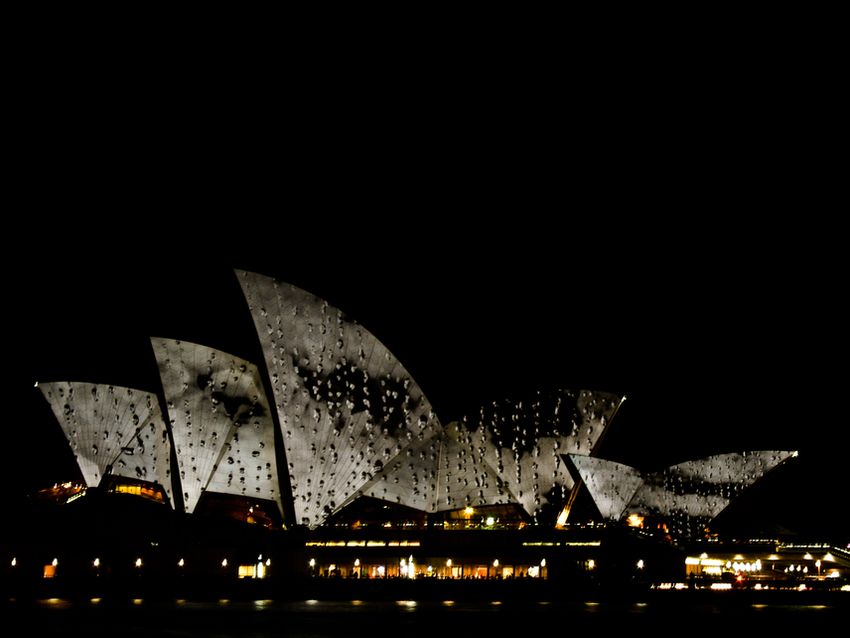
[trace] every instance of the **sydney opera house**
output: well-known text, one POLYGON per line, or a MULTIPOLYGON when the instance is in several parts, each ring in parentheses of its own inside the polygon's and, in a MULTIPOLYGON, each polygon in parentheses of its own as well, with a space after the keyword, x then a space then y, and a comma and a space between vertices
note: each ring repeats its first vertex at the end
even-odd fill
MULTIPOLYGON (((277 574, 367 579, 570 579, 590 577, 609 568, 629 573, 663 563, 685 568, 682 548, 707 536, 711 522, 743 490, 795 455, 789 451, 758 451, 717 455, 650 472, 599 458, 600 443, 625 397, 593 390, 563 390, 491 403, 459 420, 443 423, 412 376, 374 335, 328 303, 296 287, 259 274, 237 271, 265 360, 253 363, 203 345, 156 336, 151 342, 161 381, 161 392, 73 381, 41 382, 37 387, 49 404, 79 465, 80 477, 41 493, 52 509, 78 509, 86 521, 96 517, 103 532, 78 532, 73 543, 50 547, 50 537, 9 548, 9 562, 21 570, 28 559, 44 579, 58 576, 66 564, 100 574, 161 570, 169 576, 194 570, 202 577, 264 578, 277 574), (570 518, 574 506, 581 499, 592 504, 593 520, 570 518), (109 523, 123 516, 142 531, 135 535, 109 523)), ((782 568, 803 562, 790 549, 782 568)))

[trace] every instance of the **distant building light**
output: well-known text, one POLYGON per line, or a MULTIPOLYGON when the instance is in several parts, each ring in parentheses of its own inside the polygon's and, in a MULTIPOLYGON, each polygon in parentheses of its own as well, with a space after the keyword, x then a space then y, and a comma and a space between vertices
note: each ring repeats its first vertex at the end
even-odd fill
POLYGON ((360 563, 361 565, 359 558, 357 558, 356 560, 355 558, 354 565, 356 567, 360 567, 360 563))
POLYGON ((644 517, 639 515, 636 513, 632 513, 626 518, 627 524, 631 527, 642 528, 644 525, 644 517))
POLYGON ((641 570, 644 569, 645 564, 643 559, 639 559, 637 562, 637 569, 641 570))
POLYGON ((226 568, 228 564, 228 562, 227 558, 224 558, 221 563, 221 566, 226 568))
POLYGON ((540 567, 546 567, 546 560, 544 557, 540 562, 540 567))
POLYGON ((587 566, 589 570, 591 570, 595 569, 596 564, 594 559, 589 559, 587 562, 587 566))
POLYGON ((467 516, 472 516, 474 513, 474 508, 467 506, 464 510, 464 514, 467 516))
POLYGON ((487 526, 493 526, 495 523, 495 518, 492 516, 490 516, 486 518, 485 522, 487 526))
POLYGON ((496 558, 493 562, 493 566, 497 568, 499 567, 499 560, 497 559, 496 558))
POLYGON ((137 558, 135 562, 135 566, 138 568, 140 568, 142 566, 143 562, 141 558, 137 558))
POLYGON ((17 562, 16 557, 13 557, 11 561, 11 566, 14 567, 16 566, 17 562))
POLYGON ((265 562, 266 567, 270 567, 270 562, 271 564, 270 558, 267 558, 265 562))
POLYGON ((315 567, 316 563, 315 559, 313 558, 312 557, 309 561, 309 565, 311 568, 315 567))
POLYGON ((451 566, 452 568, 452 560, 450 557, 446 562, 446 566, 450 568, 451 566))
POLYGON ((812 560, 813 558, 812 554, 807 552, 803 555, 804 560, 812 560))
POLYGON ((183 567, 185 566, 185 562, 183 558, 181 557, 178 562, 178 566, 182 568, 183 567))
MULTIPOLYGON (((584 546, 597 547, 601 545, 601 541, 564 541, 563 544, 565 546, 577 547, 578 546, 584 546)), ((541 545, 551 545, 551 543, 544 543, 541 545)), ((555 546, 558 546, 562 543, 555 543, 555 546)))
POLYGON ((256 569, 256 565, 238 565, 237 570, 237 578, 242 579, 248 578, 252 579, 257 576, 256 569))
POLYGON ((93 565, 96 569, 97 568, 100 566, 100 562, 99 558, 96 557, 93 561, 93 565))
POLYGON ((53 567, 57 567, 58 565, 58 559, 56 558, 54 558, 51 563, 51 564, 53 567))

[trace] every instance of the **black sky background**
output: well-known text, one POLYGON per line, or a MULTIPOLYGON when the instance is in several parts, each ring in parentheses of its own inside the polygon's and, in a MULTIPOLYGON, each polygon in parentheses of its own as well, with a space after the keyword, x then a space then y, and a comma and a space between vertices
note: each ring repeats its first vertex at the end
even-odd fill
POLYGON ((749 449, 800 449, 801 456, 769 477, 738 508, 737 516, 799 531, 850 540, 841 505, 846 501, 846 243, 838 220, 846 205, 843 174, 834 160, 838 130, 837 86, 824 65, 804 65, 801 57, 718 56, 714 48, 680 61, 668 50, 639 61, 636 51, 604 61, 589 54, 564 65, 469 63, 451 73, 437 73, 422 59, 401 71, 334 58, 313 73, 301 61, 264 74, 228 61, 174 60, 151 71, 145 55, 110 63, 100 50, 80 60, 70 49, 16 69, 8 119, 6 225, 3 235, 4 318, 11 356, 5 387, 7 444, 16 494, 74 473, 73 459, 35 381, 82 380, 157 389, 158 377, 148 339, 151 335, 196 341, 261 363, 260 349, 233 267, 280 277, 326 299, 377 335, 410 371, 445 422, 486 402, 551 387, 589 388, 624 393, 629 397, 608 433, 601 455, 646 469, 711 454, 749 449))

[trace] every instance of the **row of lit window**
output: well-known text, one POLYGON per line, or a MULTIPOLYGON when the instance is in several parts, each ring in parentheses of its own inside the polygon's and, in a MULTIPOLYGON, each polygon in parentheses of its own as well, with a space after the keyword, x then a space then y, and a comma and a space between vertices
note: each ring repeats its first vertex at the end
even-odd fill
MULTIPOLYGON (((428 565, 423 569, 418 569, 413 557, 411 554, 407 559, 403 558, 399 559, 397 574, 402 577, 413 579, 418 575, 433 576, 437 574, 433 565, 428 565)), ((367 566, 362 564, 358 557, 353 562, 350 573, 366 577, 370 575, 374 577, 382 578, 388 575, 395 575, 396 571, 393 564, 392 574, 388 574, 387 565, 375 565, 367 566)), ((464 566, 455 566, 451 558, 445 561, 445 573, 452 577, 458 577, 462 572, 464 566)), ((527 567, 527 573, 529 577, 539 577, 541 569, 546 567, 546 559, 542 558, 539 565, 532 565, 527 567)), ((496 570, 503 567, 502 575, 513 575, 514 571, 513 566, 502 566, 499 559, 494 559, 491 566, 496 570)), ((489 568, 485 566, 467 566, 475 572, 482 570, 489 575, 489 568)), ((335 572, 342 567, 332 563, 327 566, 328 575, 335 572)), ((315 571, 317 564, 315 558, 311 558, 308 563, 311 573, 315 571)))
MULTIPOLYGON (((417 540, 387 541, 375 540, 353 540, 343 541, 306 541, 305 546, 310 547, 420 547, 421 543, 417 540)), ((597 547, 601 545, 601 541, 531 541, 521 543, 525 547, 597 547)))
POLYGON ((542 541, 535 541, 531 542, 523 542, 521 546, 528 547, 537 547, 541 546, 552 547, 558 547, 562 546, 569 547, 597 547, 601 545, 601 541, 566 541, 562 542, 542 541))
MULTIPOLYGON (((268 558, 263 561, 262 555, 259 555, 256 564, 242 565, 238 565, 238 575, 240 578, 249 577, 263 578, 267 570, 271 564, 271 559, 268 558)), ((59 565, 59 558, 54 558, 51 562, 43 566, 43 578, 53 578, 59 565)), ((137 557, 133 563, 135 567, 141 569, 143 566, 143 558, 137 557)), ((100 569, 102 562, 97 556, 92 562, 92 566, 96 569, 100 569)), ((177 562, 177 566, 181 568, 185 567, 185 558, 180 558, 177 562)), ((17 558, 13 557, 10 563, 11 567, 17 567, 18 563, 17 558)), ((221 562, 221 567, 228 568, 228 559, 224 558, 221 562)))
POLYGON ((420 541, 415 540, 391 541, 381 541, 371 540, 367 541, 361 540, 351 540, 347 541, 309 541, 305 542, 305 546, 310 547, 383 547, 387 546, 392 547, 420 547, 420 541))

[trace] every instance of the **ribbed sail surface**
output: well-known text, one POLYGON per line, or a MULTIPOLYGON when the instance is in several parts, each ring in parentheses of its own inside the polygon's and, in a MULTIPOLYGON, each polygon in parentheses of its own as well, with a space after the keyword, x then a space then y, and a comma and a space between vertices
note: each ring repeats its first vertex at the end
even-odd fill
POLYGON ((473 417, 466 419, 466 426, 483 452, 483 458, 497 473, 497 477, 529 515, 533 516, 555 495, 561 497, 573 488, 574 482, 561 458, 564 453, 590 454, 612 419, 622 401, 622 397, 608 393, 585 390, 578 391, 560 390, 549 394, 540 393, 526 400, 497 402, 484 407, 473 417))
POLYGON ((484 459, 482 448, 470 433, 453 422, 449 424, 435 436, 407 448, 390 463, 382 468, 361 490, 362 494, 419 509, 430 513, 458 509, 463 507, 510 503, 515 501, 495 471, 484 459))
POLYGON ((159 368, 172 427, 183 488, 186 511, 193 512, 201 496, 206 490, 275 501, 281 507, 274 443, 273 423, 259 373, 255 365, 241 358, 198 344, 173 340, 153 338, 152 343, 159 368))
POLYGON ((603 518, 616 521, 622 517, 627 506, 643 482, 642 476, 636 469, 626 465, 594 457, 572 454, 568 454, 569 458, 575 466, 603 518))
POLYGON ((320 524, 367 484, 378 472, 410 446, 420 444, 435 434, 439 425, 428 400, 403 366, 372 334, 321 299, 294 286, 254 273, 236 271, 255 323, 268 369, 283 436, 297 522, 314 527, 320 524))
POLYGON ((735 497, 770 471, 796 454, 792 451, 753 451, 716 455, 675 465, 658 472, 645 475, 643 484, 637 491, 628 506, 629 511, 646 514, 655 514, 667 518, 674 533, 683 536, 698 535, 702 528, 728 506, 735 497))
POLYGON ((170 468, 170 447, 165 426, 156 395, 125 387, 77 382, 40 383, 39 388, 49 403, 73 451, 87 486, 98 486, 106 473, 119 476, 159 483, 172 503, 170 468))

